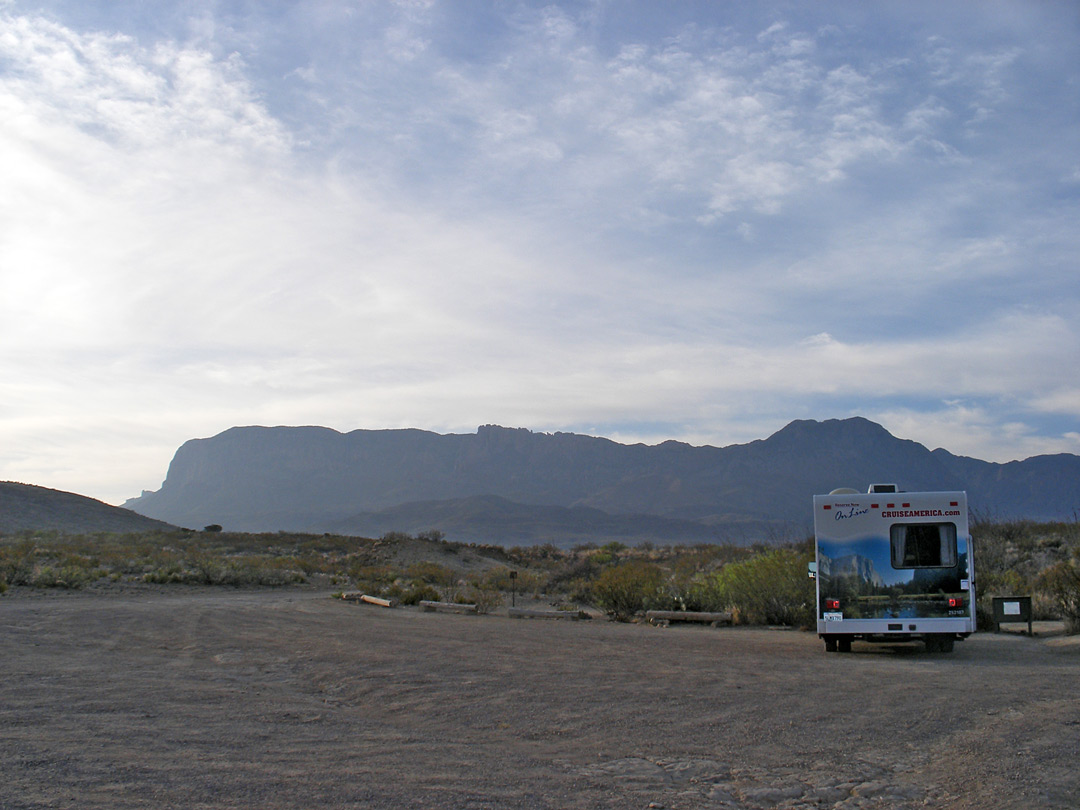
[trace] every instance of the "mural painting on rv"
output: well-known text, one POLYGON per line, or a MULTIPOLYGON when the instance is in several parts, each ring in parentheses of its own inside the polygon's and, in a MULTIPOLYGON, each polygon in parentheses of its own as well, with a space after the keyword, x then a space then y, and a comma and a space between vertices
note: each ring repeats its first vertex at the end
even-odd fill
MULTIPOLYGON (((844 619, 884 619, 952 617, 965 615, 963 608, 949 606, 950 597, 962 598, 966 593, 969 570, 969 538, 958 534, 954 523, 898 523, 890 526, 890 536, 869 535, 838 540, 821 537, 818 541, 818 574, 821 592, 840 599, 844 605, 844 619)), ((819 606, 819 617, 823 616, 825 609, 819 606)))

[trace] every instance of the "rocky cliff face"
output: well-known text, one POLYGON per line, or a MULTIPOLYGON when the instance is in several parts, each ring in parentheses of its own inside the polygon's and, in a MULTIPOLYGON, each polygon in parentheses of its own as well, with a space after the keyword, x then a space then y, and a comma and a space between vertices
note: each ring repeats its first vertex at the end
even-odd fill
POLYGON ((828 574, 833 577, 852 577, 880 588, 884 585, 883 579, 876 570, 873 562, 870 558, 857 554, 853 554, 840 557, 830 561, 828 574))
MULTIPOLYGON (((451 503, 487 495, 529 508, 538 543, 544 541, 543 521, 536 510, 583 507, 613 516, 647 516, 661 521, 648 531, 656 541, 686 536, 688 523, 707 527, 706 539, 733 525, 767 533, 808 534, 811 496, 843 485, 864 489, 871 482, 892 481, 907 491, 965 489, 973 508, 997 517, 1070 518, 1080 503, 1080 457, 1071 455, 1039 457, 1003 465, 960 457, 897 438, 867 419, 793 422, 767 439, 723 448, 696 447, 672 441, 653 446, 623 445, 601 438, 565 433, 545 434, 485 425, 474 434, 444 435, 418 430, 354 431, 346 434, 320 427, 235 427, 212 438, 188 441, 177 451, 162 487, 124 504, 139 513, 180 525, 199 526, 214 522, 236 530, 340 530, 361 513, 370 516, 393 509, 393 519, 411 525, 421 518, 418 506, 410 523, 409 506, 424 503, 425 520, 452 513, 460 526, 460 539, 492 539, 469 534, 466 512, 476 514, 475 500, 467 510, 451 503), (662 521, 671 521, 667 539, 662 521)), ((568 514, 550 512, 551 521, 565 531, 568 514)))

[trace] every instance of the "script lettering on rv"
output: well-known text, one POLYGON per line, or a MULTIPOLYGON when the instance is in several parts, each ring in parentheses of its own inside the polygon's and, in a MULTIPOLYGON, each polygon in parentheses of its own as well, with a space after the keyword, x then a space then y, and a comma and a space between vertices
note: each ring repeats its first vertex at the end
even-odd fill
POLYGON ((863 515, 869 512, 869 508, 858 509, 854 506, 852 506, 845 511, 838 509, 835 513, 835 520, 843 520, 863 515))

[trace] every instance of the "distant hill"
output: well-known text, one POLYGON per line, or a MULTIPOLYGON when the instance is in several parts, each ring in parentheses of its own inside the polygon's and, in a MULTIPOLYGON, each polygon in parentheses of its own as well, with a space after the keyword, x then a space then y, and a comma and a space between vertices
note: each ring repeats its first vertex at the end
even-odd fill
POLYGON ((109 532, 130 532, 160 530, 175 528, 165 523, 136 513, 128 509, 109 505, 91 498, 67 492, 14 482, 0 482, 0 532, 14 532, 26 530, 50 530, 70 534, 109 532))
POLYGON ((724 539, 768 540, 809 533, 811 496, 845 485, 863 489, 871 482, 892 482, 907 490, 965 489, 974 510, 997 518, 1070 519, 1080 504, 1080 456, 1063 454, 998 464, 958 456, 895 437, 866 418, 794 422, 766 439, 722 448, 668 441, 657 445, 622 445, 607 439, 567 433, 548 434, 488 425, 471 434, 443 435, 420 430, 359 430, 344 434, 323 427, 236 427, 211 438, 190 440, 178 449, 161 489, 128 501, 125 506, 146 515, 180 525, 221 524, 231 530, 345 531, 369 535, 391 530, 442 529, 449 539, 510 544, 624 538, 631 541, 689 542, 724 539))

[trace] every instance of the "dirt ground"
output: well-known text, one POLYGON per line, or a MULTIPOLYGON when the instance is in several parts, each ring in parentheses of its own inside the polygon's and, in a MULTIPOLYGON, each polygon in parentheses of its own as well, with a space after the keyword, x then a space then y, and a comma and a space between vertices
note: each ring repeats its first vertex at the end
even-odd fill
POLYGON ((242 591, 161 586, 134 592, 51 594, 9 592, 0 602, 0 807, 5 808, 690 808, 1076 808, 1080 794, 1080 647, 1063 640, 982 633, 958 645, 952 655, 926 655, 920 647, 890 648, 856 644, 853 654, 826 654, 815 634, 793 631, 508 619, 504 616, 462 616, 350 604, 304 589, 242 591))

